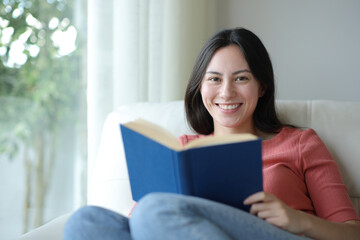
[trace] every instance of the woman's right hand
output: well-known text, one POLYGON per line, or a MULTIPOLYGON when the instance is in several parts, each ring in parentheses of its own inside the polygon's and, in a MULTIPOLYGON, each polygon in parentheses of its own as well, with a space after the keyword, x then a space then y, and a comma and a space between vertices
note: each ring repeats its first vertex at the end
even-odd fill
POLYGON ((307 214, 297 210, 293 209, 280 200, 272 194, 264 192, 259 192, 250 196, 244 200, 244 205, 251 205, 250 213, 256 216, 273 225, 293 233, 296 234, 302 234, 306 230, 307 226, 307 214))

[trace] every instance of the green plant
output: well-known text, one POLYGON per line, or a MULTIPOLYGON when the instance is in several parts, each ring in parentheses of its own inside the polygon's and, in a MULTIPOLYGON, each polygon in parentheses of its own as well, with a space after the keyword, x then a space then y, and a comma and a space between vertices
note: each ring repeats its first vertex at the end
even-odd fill
POLYGON ((81 77, 79 73, 80 47, 68 53, 62 53, 60 44, 56 41, 55 36, 75 29, 73 22, 73 1, 59 0, 1 0, 0 5, 0 123, 0 154, 5 154, 10 160, 23 158, 26 174, 26 188, 23 225, 24 232, 29 231, 29 210, 33 202, 36 212, 33 220, 35 228, 43 223, 43 213, 46 196, 49 186, 55 158, 58 137, 64 122, 76 119, 75 113, 78 93, 81 87, 81 77))

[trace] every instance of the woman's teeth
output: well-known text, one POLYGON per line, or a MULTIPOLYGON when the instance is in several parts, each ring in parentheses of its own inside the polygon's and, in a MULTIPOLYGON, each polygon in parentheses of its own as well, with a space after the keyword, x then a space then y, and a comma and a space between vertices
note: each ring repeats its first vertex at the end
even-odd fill
POLYGON ((225 105, 219 104, 219 107, 225 110, 231 110, 236 108, 239 107, 240 104, 227 105, 229 104, 225 105))

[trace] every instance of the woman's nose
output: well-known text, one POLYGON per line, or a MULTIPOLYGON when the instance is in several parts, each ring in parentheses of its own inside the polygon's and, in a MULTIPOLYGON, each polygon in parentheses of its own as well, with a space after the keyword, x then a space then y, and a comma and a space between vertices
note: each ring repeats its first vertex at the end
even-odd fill
POLYGON ((231 82, 225 81, 224 81, 221 87, 220 92, 220 96, 225 99, 227 99, 233 97, 235 95, 235 91, 234 87, 231 82))

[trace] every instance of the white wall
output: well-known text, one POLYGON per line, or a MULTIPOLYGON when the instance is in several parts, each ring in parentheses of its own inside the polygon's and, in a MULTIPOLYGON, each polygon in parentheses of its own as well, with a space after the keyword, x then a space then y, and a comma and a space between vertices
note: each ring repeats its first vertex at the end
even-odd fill
POLYGON ((356 101, 360 101, 360 26, 360 0, 346 0, 342 1, 336 0, 297 0, 220 0, 218 8, 218 29, 241 26, 247 28, 256 33, 262 40, 269 52, 274 66, 277 88, 277 98, 282 99, 322 99, 356 101))

